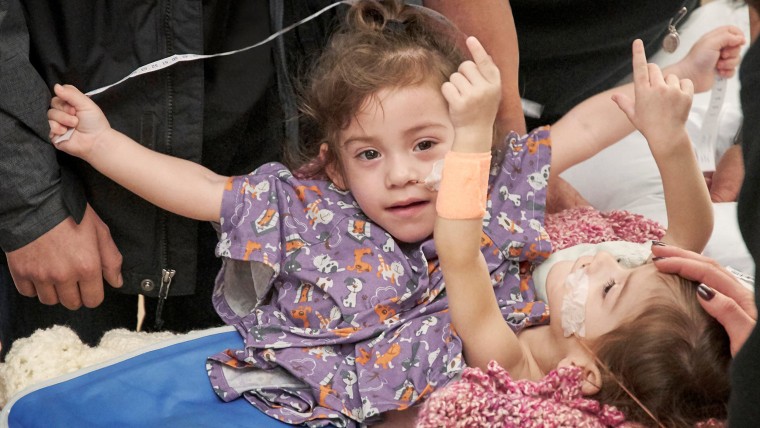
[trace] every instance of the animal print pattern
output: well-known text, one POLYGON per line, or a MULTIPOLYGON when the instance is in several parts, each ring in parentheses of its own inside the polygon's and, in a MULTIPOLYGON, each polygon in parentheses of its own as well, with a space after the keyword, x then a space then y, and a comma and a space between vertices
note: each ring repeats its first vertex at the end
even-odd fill
MULTIPOLYGON (((235 325, 245 340, 245 349, 227 350, 209 358, 207 366, 214 391, 228 402, 242 396, 261 410, 281 421, 321 426, 328 422, 344 427, 371 420, 383 412, 410 407, 460 374, 465 365, 460 338, 451 330, 447 298, 432 238, 411 249, 397 244, 391 236, 363 214, 350 194, 325 181, 296 179, 284 166, 274 163, 263 166, 249 175, 231 178, 224 194, 218 255, 226 260, 239 260, 265 264, 274 271, 270 298, 246 315, 237 316, 229 302, 236 297, 225 292, 222 274, 218 277, 213 303, 225 322, 235 325), (308 388, 240 386, 242 377, 246 372, 279 369, 308 384, 308 388)), ((501 161, 492 168, 482 247, 505 320, 516 331, 531 325, 547 322, 548 312, 543 302, 536 301, 531 275, 533 265, 542 261, 552 249, 543 225, 545 200, 551 150, 548 128, 541 128, 520 139, 514 134, 508 137, 501 161)))

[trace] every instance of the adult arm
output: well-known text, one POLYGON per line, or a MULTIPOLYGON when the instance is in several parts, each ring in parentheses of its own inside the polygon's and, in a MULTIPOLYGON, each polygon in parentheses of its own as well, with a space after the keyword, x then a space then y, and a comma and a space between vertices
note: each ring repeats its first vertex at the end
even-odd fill
POLYGON ((61 303, 72 310, 84 304, 89 307, 97 306, 103 299, 103 274, 113 286, 120 286, 121 256, 111 238, 107 228, 92 210, 86 210, 86 203, 82 193, 76 188, 73 177, 59 167, 55 152, 46 141, 48 128, 45 114, 50 97, 47 87, 29 61, 29 37, 21 6, 17 0, 0 0, 0 91, 3 95, 0 99, 0 177, 0 246, 6 254, 8 265, 19 292, 27 296, 38 296, 43 303, 52 304, 61 303))
POLYGON ((737 200, 744 177, 744 164, 741 146, 737 144, 730 147, 723 155, 717 165, 715 170, 710 177, 706 178, 712 201, 717 203, 722 202, 732 202, 737 200))
MULTIPOLYGON (((518 87, 519 56, 516 31, 509 1, 505 0, 481 0, 464 2, 456 0, 422 0, 425 6, 437 11, 448 18, 467 36, 475 36, 490 54, 500 71, 502 95, 496 118, 497 141, 512 130, 524 135, 526 129, 518 87)), ((464 46, 464 37, 461 44, 464 46)))

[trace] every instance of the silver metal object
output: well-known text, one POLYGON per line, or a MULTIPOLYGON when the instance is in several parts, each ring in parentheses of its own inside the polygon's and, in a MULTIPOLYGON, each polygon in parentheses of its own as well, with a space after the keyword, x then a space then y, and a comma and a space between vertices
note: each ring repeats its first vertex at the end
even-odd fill
POLYGON ((670 19, 668 26, 668 34, 664 38, 662 42, 662 47, 666 52, 671 53, 676 51, 680 44, 680 37, 678 32, 676 26, 685 16, 688 10, 685 6, 678 11, 674 17, 670 19))

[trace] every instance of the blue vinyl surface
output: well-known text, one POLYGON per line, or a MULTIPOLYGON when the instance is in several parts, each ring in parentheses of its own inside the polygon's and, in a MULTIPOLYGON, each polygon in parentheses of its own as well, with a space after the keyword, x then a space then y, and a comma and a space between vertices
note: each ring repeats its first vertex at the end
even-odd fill
POLYGON ((148 351, 85 373, 78 373, 69 379, 29 392, 10 402, 3 411, 0 425, 12 428, 88 427, 290 427, 261 412, 242 398, 228 403, 221 401, 212 390, 205 369, 206 357, 228 348, 238 349, 242 347, 242 338, 232 328, 210 329, 210 334, 177 343, 172 341, 165 347, 148 351))

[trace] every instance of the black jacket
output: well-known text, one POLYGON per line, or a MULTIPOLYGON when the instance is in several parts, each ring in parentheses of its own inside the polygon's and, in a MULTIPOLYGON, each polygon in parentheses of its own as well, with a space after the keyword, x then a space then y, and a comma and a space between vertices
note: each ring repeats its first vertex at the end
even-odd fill
POLYGON ((631 73, 631 45, 634 39, 639 38, 643 40, 647 54, 651 55, 658 50, 663 37, 668 33, 668 24, 680 8, 687 7, 689 15, 699 4, 699 0, 643 0, 632 2, 589 0, 510 0, 516 27, 519 45, 519 85, 521 97, 544 105, 542 118, 527 118, 528 130, 540 125, 552 124, 573 107, 591 96, 615 86, 626 76, 631 73))
MULTIPOLYGON (((743 238, 754 260, 756 268, 755 277, 759 272, 756 267, 760 265, 760 44, 756 41, 746 53, 742 62, 740 72, 741 93, 740 94, 744 120, 742 127, 742 146, 745 165, 745 176, 738 201, 738 219, 743 238)), ((760 347, 760 329, 756 326, 736 357, 732 366, 731 379, 732 383, 731 400, 729 411, 729 427, 756 427, 760 422, 760 347)), ((756 281, 754 292, 756 305, 760 307, 760 287, 756 281)))
MULTIPOLYGON (((48 141, 47 111, 53 83, 71 83, 86 92, 113 83, 142 65, 179 53, 214 53, 245 47, 264 39, 277 27, 305 17, 330 1, 289 1, 247 0, 239 3, 220 0, 101 0, 73 1, 0 0, 0 213, 0 247, 7 252, 26 245, 70 215, 80 221, 87 200, 105 222, 123 256, 124 292, 156 295, 157 289, 140 291, 140 283, 147 278, 157 283, 162 269, 176 269, 171 291, 175 296, 194 292, 197 262, 214 258, 213 254, 197 253, 199 223, 161 211, 110 181, 83 162, 56 151, 48 141), (278 21, 274 7, 285 9, 278 21)), ((93 98, 105 112, 113 128, 123 132, 149 148, 204 164, 220 174, 241 174, 280 156, 285 136, 281 99, 288 97, 282 76, 292 60, 320 50, 334 14, 329 14, 289 34, 284 45, 273 43, 230 57, 182 63, 158 72, 142 75, 93 98), (289 61, 275 62, 288 51, 289 61)))

